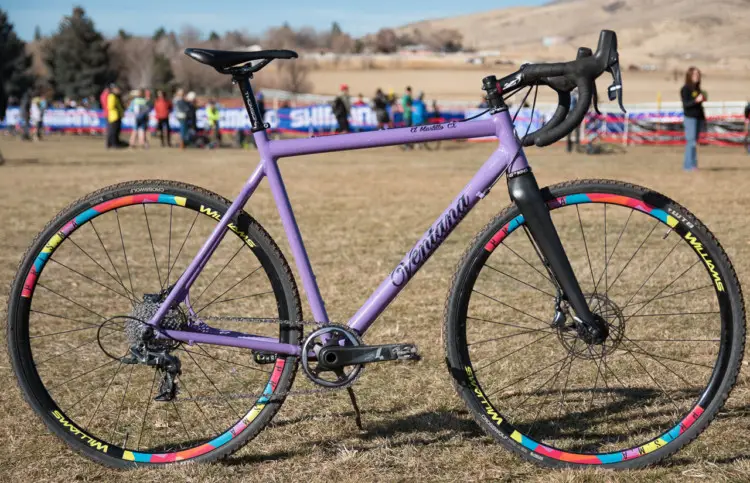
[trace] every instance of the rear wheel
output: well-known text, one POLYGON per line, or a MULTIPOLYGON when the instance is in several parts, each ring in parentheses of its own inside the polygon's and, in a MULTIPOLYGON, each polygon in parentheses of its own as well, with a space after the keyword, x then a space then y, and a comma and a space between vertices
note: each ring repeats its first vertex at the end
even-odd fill
MULTIPOLYGON (((213 345, 149 341, 142 346, 177 365, 175 392, 164 395, 169 367, 132 362, 133 339, 205 241, 231 202, 197 187, 166 181, 140 181, 113 186, 89 195, 62 211, 40 234, 25 255, 10 291, 8 315, 8 344, 11 362, 25 398, 50 429, 73 448, 98 462, 115 467, 170 463, 189 460, 208 461, 231 454, 261 431, 278 410, 293 381, 297 365, 296 357, 280 357, 265 364, 257 364, 251 351, 213 345)), ((299 296, 291 272, 281 252, 261 226, 244 211, 232 221, 231 228, 191 288, 189 300, 164 319, 174 329, 212 330, 195 322, 202 319, 216 330, 234 330, 277 338, 286 343, 299 343, 299 329, 264 323, 254 327, 227 319, 233 316, 301 320, 299 296)))
POLYGON ((444 336, 449 367, 454 384, 478 423, 500 443, 534 462, 548 466, 606 465, 617 468, 641 467, 666 457, 701 434, 722 406, 735 383, 744 350, 745 316, 740 287, 731 263, 713 235, 687 209, 648 189, 618 182, 594 180, 566 183, 543 190, 553 221, 592 311, 608 322, 609 336, 602 344, 588 344, 578 335, 576 323, 564 301, 561 306, 565 319, 554 324, 557 289, 535 250, 518 209, 511 204, 477 236, 459 265, 447 303, 444 336))

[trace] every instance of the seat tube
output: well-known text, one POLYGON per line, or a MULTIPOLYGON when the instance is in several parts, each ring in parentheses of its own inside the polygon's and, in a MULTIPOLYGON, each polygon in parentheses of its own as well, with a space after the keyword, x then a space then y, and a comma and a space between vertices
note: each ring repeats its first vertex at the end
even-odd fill
POLYGON ((322 297, 300 233, 276 159, 271 156, 267 134, 264 130, 253 134, 259 151, 267 178, 293 255, 297 266, 308 301, 315 321, 319 323, 329 323, 328 317, 322 297))

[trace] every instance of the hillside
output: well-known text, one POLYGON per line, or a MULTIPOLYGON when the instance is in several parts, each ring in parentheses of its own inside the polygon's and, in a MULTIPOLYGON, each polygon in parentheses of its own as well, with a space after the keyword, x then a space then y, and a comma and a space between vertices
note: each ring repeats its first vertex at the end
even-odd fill
POLYGON ((463 35, 464 46, 480 50, 497 50, 501 56, 516 60, 522 59, 533 60, 569 58, 578 46, 585 45, 594 48, 598 32, 604 28, 615 30, 618 34, 623 64, 652 65, 661 69, 683 66, 687 62, 703 66, 745 70, 750 68, 750 0, 720 0, 716 1, 694 0, 569 0, 536 7, 518 7, 495 10, 457 17, 428 20, 407 25, 396 29, 400 34, 418 29, 424 32, 433 29, 456 29, 463 35))

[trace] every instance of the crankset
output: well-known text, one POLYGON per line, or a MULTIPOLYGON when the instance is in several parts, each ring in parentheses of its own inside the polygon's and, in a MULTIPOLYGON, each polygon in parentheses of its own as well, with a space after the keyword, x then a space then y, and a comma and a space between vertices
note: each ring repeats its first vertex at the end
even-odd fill
POLYGON ((349 347, 333 346, 322 347, 318 354, 318 367, 323 370, 333 370, 352 365, 361 365, 371 363, 399 360, 412 361, 417 361, 421 359, 416 346, 412 344, 387 344, 383 345, 366 345, 349 347))

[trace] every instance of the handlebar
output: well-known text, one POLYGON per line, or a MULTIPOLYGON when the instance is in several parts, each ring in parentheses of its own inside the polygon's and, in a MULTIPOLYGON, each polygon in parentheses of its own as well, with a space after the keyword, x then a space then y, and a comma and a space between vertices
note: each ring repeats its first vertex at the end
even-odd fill
POLYGON ((625 111, 622 102, 622 83, 617 48, 617 40, 615 32, 604 29, 600 35, 597 51, 593 56, 590 49, 580 47, 576 60, 570 62, 523 65, 520 70, 497 81, 494 75, 483 79, 483 88, 487 93, 487 100, 492 108, 504 107, 503 95, 529 86, 545 85, 554 89, 558 95, 558 106, 551 119, 540 129, 524 137, 522 143, 525 147, 533 144, 539 147, 547 146, 563 138, 580 124, 594 99, 595 107, 597 98, 595 80, 605 72, 610 72, 613 77, 613 84, 608 88, 609 100, 617 98, 621 109, 625 111), (573 110, 569 112, 570 92, 577 87, 579 99, 573 110))

